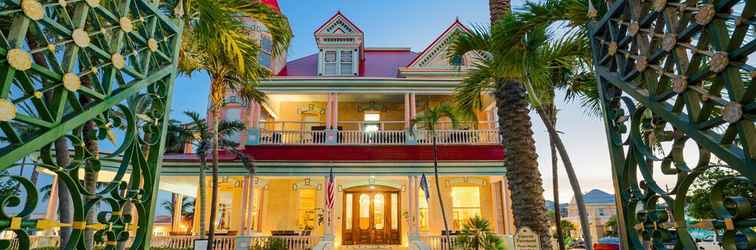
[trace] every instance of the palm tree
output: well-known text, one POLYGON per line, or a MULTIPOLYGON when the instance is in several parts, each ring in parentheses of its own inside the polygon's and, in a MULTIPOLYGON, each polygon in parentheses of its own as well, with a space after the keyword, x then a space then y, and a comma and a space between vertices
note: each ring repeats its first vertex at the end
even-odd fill
MULTIPOLYGON (((434 171, 434 181, 436 189, 436 193, 439 200, 440 207, 444 224, 445 234, 449 233, 448 221, 446 216, 445 209, 441 193, 439 181, 438 167, 437 144, 436 126, 442 118, 447 118, 452 122, 452 127, 456 128, 458 125, 457 113, 450 105, 443 104, 433 107, 428 107, 414 118, 411 122, 412 129, 410 131, 414 136, 414 128, 422 128, 430 132, 432 144, 434 171)), ((452 241, 448 241, 450 245, 452 241)))
MULTIPOLYGON (((213 137, 213 133, 208 126, 208 122, 195 112, 187 111, 183 113, 191 120, 189 122, 178 126, 169 127, 171 131, 167 132, 176 134, 178 138, 187 138, 182 141, 191 143, 200 160, 199 181, 199 187, 200 191, 198 195, 199 201, 199 233, 200 237, 204 237, 206 231, 205 227, 206 223, 205 213, 207 200, 206 195, 207 191, 206 184, 207 155, 212 144, 213 137)), ((237 150, 239 144, 228 138, 245 129, 245 125, 237 121, 223 121, 218 124, 219 141, 221 148, 227 150, 236 156, 249 171, 253 175, 255 171, 255 167, 251 159, 245 153, 237 150)))
POLYGON ((472 249, 477 250, 481 249, 490 250, 503 250, 504 248, 503 241, 498 237, 495 234, 490 228, 490 223, 486 220, 478 216, 476 216, 467 220, 463 226, 460 236, 455 243, 462 249, 472 249))
MULTIPOLYGON (((182 72, 189 74, 196 71, 205 71, 211 78, 210 96, 211 102, 209 110, 212 123, 212 189, 210 220, 214 221, 217 215, 218 183, 218 164, 220 141, 218 130, 221 110, 226 92, 236 92, 245 102, 263 101, 263 94, 255 89, 259 80, 269 75, 270 71, 258 62, 257 57, 260 50, 257 39, 248 34, 255 32, 248 24, 248 17, 266 26, 271 32, 275 56, 287 48, 292 34, 288 22, 284 16, 258 1, 238 0, 181 0, 179 7, 185 8, 186 12, 183 19, 185 27, 184 42, 181 52, 179 67, 182 72)), ((209 231, 209 247, 212 248, 215 228, 211 227, 209 231)))
POLYGON ((457 88, 455 95, 457 105, 469 115, 482 108, 481 93, 492 89, 498 110, 500 135, 507 152, 505 162, 513 201, 512 205, 516 227, 527 226, 540 235, 543 249, 551 248, 550 237, 544 201, 541 175, 538 168, 532 129, 529 114, 529 101, 535 100, 533 88, 535 84, 545 82, 537 77, 548 76, 548 68, 543 66, 547 50, 543 49, 547 39, 545 26, 528 33, 519 40, 512 41, 505 32, 520 23, 510 14, 497 22, 488 30, 476 26, 470 33, 460 34, 453 42, 450 48, 450 57, 461 56, 469 52, 478 52, 484 54, 465 78, 461 86, 457 88))

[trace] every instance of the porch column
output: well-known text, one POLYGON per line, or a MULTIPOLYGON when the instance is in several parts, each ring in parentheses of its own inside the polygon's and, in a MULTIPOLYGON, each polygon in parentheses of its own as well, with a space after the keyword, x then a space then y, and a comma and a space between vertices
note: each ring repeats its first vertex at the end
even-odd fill
POLYGON ((408 191, 409 199, 408 205, 409 207, 409 216, 410 220, 409 225, 408 239, 409 243, 409 249, 414 250, 431 250, 430 246, 428 245, 420 239, 419 228, 419 192, 419 184, 417 176, 409 176, 409 193, 408 191))
POLYGON ((411 122, 410 115, 410 95, 409 93, 405 93, 404 98, 404 113, 405 129, 409 129, 410 127, 411 122))
POLYGON ((330 129, 331 127, 331 120, 332 113, 331 115, 332 109, 332 93, 329 92, 327 96, 326 111, 326 130, 330 129))
POLYGON ((253 175, 248 178, 248 182, 247 205, 247 210, 246 223, 247 227, 246 230, 248 235, 252 235, 255 231, 254 229, 256 221, 255 214, 254 215, 255 209, 254 204, 255 198, 254 194, 255 186, 255 179, 253 175))
POLYGON ((413 92, 411 93, 410 94, 410 119, 415 119, 416 117, 416 96, 414 92, 413 92))
POLYGON ((247 220, 245 219, 247 214, 247 206, 248 188, 249 177, 243 177, 242 180, 242 192, 241 197, 242 195, 240 211, 240 220, 238 232, 241 234, 246 234, 245 227, 246 229, 247 220))
POLYGON ((332 113, 332 128, 335 130, 339 129, 338 128, 338 95, 337 93, 333 93, 332 113))
MULTIPOLYGON (((335 232, 334 209, 329 209, 327 206, 327 190, 324 189, 329 180, 329 176, 327 174, 324 178, 323 186, 324 186, 323 206, 324 214, 324 232, 322 237, 320 241, 317 245, 313 247, 313 250, 331 250, 335 249, 335 232)), ((334 195, 335 199, 338 196, 334 195)), ((336 192, 336 190, 333 191, 336 192)))
MULTIPOLYGON (((58 221, 57 214, 58 194, 57 189, 58 191, 58 178, 54 176, 52 180, 50 192, 50 196, 48 200, 47 209, 45 219, 52 221, 58 221)), ((49 229, 51 230, 47 230, 46 234, 52 235, 54 229, 49 229)))
POLYGON ((173 200, 174 204, 173 203, 172 228, 172 232, 179 232, 180 227, 182 223, 181 219, 182 215, 181 210, 182 212, 183 199, 183 195, 174 193, 172 196, 173 196, 173 200))

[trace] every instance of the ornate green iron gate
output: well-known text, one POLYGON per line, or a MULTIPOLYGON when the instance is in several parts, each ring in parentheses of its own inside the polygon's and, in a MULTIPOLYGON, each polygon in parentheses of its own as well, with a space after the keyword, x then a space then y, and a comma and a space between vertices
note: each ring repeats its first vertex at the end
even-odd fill
POLYGON ((676 242, 677 249, 697 249, 685 219, 687 203, 685 197, 693 181, 716 160, 738 173, 739 178, 721 178, 711 191, 711 203, 716 218, 711 218, 711 226, 724 233, 725 249, 756 248, 756 235, 753 230, 756 220, 756 214, 753 193, 756 176, 756 101, 756 88, 753 84, 755 58, 748 58, 756 48, 754 36, 756 0, 692 0, 686 1, 664 0, 620 0, 608 2, 607 14, 592 25, 591 33, 594 65, 597 77, 612 165, 614 186, 618 196, 617 201, 621 234, 625 249, 663 248, 665 243, 676 242), (736 182, 751 188, 751 192, 725 198, 721 187, 736 182), (684 150, 688 146, 698 150, 699 158, 695 166, 686 164, 684 150), (675 178, 676 184, 670 188, 662 187, 657 180, 661 174, 675 178), (660 143, 668 143, 672 149, 658 157, 654 148, 660 143))
POLYGON ((58 185, 65 185, 71 194, 73 221, 64 223, 55 220, 29 219, 29 215, 36 210, 40 189, 24 177, 6 174, 0 177, 0 181, 13 184, 0 193, 0 232, 12 231, 14 240, 0 239, 0 248, 9 248, 12 240, 21 249, 29 249, 29 233, 56 228, 71 230, 70 240, 65 247, 71 249, 83 247, 83 235, 86 230, 94 231, 95 242, 111 249, 131 238, 132 249, 148 248, 156 198, 165 133, 181 37, 181 27, 166 15, 167 10, 150 0, 6 0, 0 2, 0 134, 5 139, 0 144, 0 171, 26 163, 58 176, 58 185), (105 161, 112 161, 120 163, 113 180, 93 193, 87 192, 79 177, 80 171, 98 171, 105 161), (86 223, 85 215, 89 209, 106 208, 97 212, 97 223, 86 223), (70 163, 61 166, 56 159, 56 151, 60 154, 70 153, 70 163), (92 144, 98 144, 104 153, 90 151, 92 144))

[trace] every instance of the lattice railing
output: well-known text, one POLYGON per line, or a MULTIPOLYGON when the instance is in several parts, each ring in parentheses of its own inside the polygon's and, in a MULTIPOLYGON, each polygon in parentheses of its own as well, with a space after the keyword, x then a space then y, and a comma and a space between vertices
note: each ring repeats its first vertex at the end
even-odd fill
POLYGON ((754 181, 756 177, 756 104, 754 100, 756 89, 753 85, 755 60, 751 55, 756 47, 754 36, 756 1, 750 0, 689 1, 657 0, 608 1, 608 13, 592 25, 591 34, 594 59, 611 157, 614 182, 619 199, 620 222, 625 249, 664 248, 664 244, 674 244, 683 249, 697 249, 686 219, 687 203, 685 198, 693 182, 716 162, 722 162, 725 167, 735 171, 739 177, 719 179, 710 191, 711 203, 715 217, 708 221, 713 229, 723 233, 725 249, 756 249, 756 235, 753 230, 756 220, 754 197, 754 181), (728 196, 723 195, 722 187, 738 182, 752 191, 728 196), (675 183, 668 187, 660 184, 663 178, 674 179, 675 183), (659 145, 671 146, 665 153, 659 153, 659 145), (698 161, 689 158, 692 151, 697 151, 698 161))
MULTIPOLYGON (((2 183, 12 183, 0 195, 0 231, 14 231, 20 249, 29 249, 29 234, 43 230, 70 231, 70 240, 65 248, 72 249, 82 246, 84 231, 93 231, 96 245, 104 244, 110 249, 134 236, 132 249, 148 247, 153 216, 168 109, 170 103, 182 28, 166 15, 166 9, 151 0, 59 0, 0 0, 0 131, 0 170, 7 170, 25 163, 55 174, 59 185, 66 186, 71 195, 71 210, 74 220, 65 222, 28 218, 38 205, 39 189, 28 178, 6 174, 0 177, 2 183), (98 171, 103 160, 122 156, 123 160, 114 178, 93 192, 88 192, 78 175, 80 171, 98 171), (86 222, 84 214, 93 209, 98 209, 96 222, 86 222), (123 178, 128 170, 130 178, 123 178), (67 152, 71 158, 63 157, 67 152)), ((7 248, 11 241, 0 239, 0 248, 7 248)))

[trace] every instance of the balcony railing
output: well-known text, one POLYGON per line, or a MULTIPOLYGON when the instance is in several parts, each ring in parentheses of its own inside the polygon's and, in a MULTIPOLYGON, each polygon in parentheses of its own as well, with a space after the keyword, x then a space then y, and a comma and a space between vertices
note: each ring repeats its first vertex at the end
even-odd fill
MULTIPOLYGON (((418 129, 411 133, 404 129, 404 122, 386 121, 372 124, 377 126, 378 130, 363 130, 368 122, 339 122, 337 130, 326 130, 324 124, 317 122, 295 122, 277 121, 261 123, 259 135, 259 144, 270 145, 320 145, 331 144, 354 145, 427 145, 432 144, 432 134, 430 130, 418 129)), ((436 132, 437 143, 442 145, 447 144, 499 144, 500 140, 497 129, 490 127, 488 123, 482 122, 464 122, 453 128, 450 123, 439 123, 436 132)))
MULTIPOLYGON (((300 250, 311 249, 318 243, 318 238, 314 236, 252 236, 250 244, 252 250, 256 246, 267 247, 276 239, 280 240, 289 250, 300 250)), ((194 244, 194 240, 199 239, 199 236, 152 236, 150 243, 151 248, 174 249, 192 249, 194 244)), ((59 236, 30 236, 30 249, 54 247, 58 247, 60 240, 59 236)), ((236 250, 236 236, 216 236, 214 247, 217 250, 236 250)), ((19 249, 19 243, 17 237, 11 240, 10 249, 19 249)), ((130 246, 133 240, 133 236, 125 245, 130 246)), ((102 247, 106 245, 103 242, 95 246, 102 247)))

